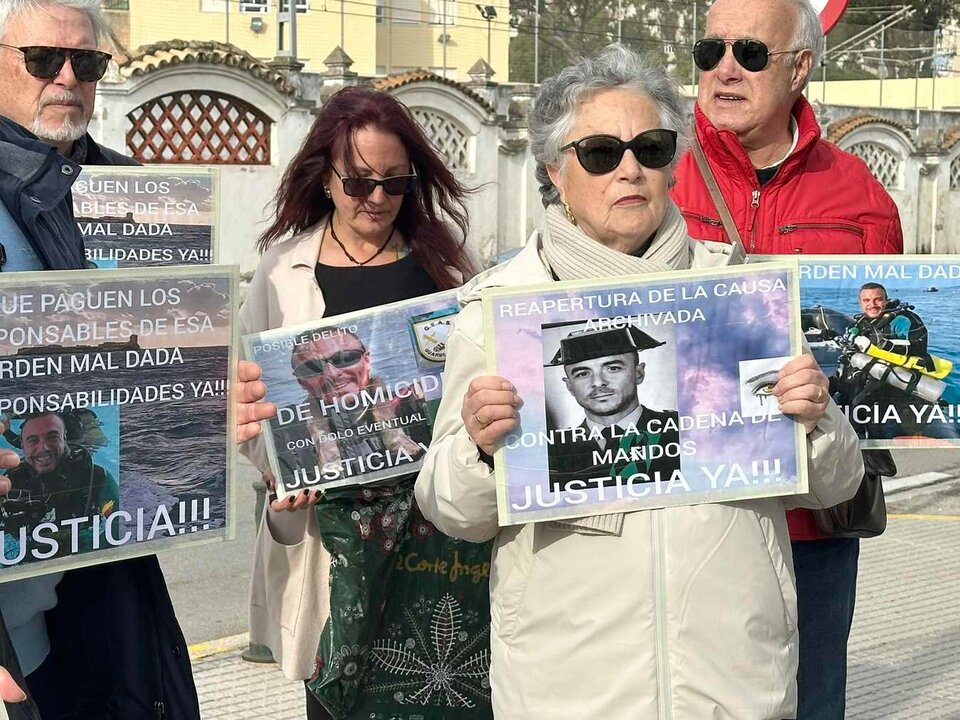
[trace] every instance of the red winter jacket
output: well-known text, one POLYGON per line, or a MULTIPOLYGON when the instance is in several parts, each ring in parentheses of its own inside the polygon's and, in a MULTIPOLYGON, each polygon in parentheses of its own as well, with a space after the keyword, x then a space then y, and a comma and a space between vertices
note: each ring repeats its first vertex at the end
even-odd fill
MULTIPOLYGON (((792 108, 799 132, 797 147, 771 180, 761 188, 750 160, 734 132, 716 129, 696 105, 694 112, 696 133, 748 253, 765 254, 902 254, 903 242, 898 210, 891 197, 858 158, 821 139, 820 127, 809 103, 801 96, 792 108)), ((690 235, 695 239, 729 242, 716 209, 690 151, 679 162, 672 196, 685 218, 690 235)), ((821 538, 810 511, 801 509, 787 512, 792 540, 811 540, 821 538)))

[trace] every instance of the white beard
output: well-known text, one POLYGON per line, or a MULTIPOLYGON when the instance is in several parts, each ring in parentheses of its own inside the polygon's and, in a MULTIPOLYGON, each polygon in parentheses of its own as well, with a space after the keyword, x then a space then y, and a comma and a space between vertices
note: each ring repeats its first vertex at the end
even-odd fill
POLYGON ((55 143, 72 142, 81 138, 86 132, 89 120, 84 118, 79 122, 75 122, 69 119, 65 119, 58 124, 44 122, 37 114, 33 120, 29 129, 37 137, 48 142, 55 143))

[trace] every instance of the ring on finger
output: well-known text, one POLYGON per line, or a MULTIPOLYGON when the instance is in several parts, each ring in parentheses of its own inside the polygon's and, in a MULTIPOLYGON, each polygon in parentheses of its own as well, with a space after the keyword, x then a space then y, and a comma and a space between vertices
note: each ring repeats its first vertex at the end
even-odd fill
POLYGON ((481 428, 485 427, 485 423, 480 419, 478 412, 474 412, 474 417, 477 423, 481 428))
POLYGON ((820 403, 824 398, 825 393, 822 387, 823 386, 818 386, 818 393, 816 398, 815 403, 820 403))

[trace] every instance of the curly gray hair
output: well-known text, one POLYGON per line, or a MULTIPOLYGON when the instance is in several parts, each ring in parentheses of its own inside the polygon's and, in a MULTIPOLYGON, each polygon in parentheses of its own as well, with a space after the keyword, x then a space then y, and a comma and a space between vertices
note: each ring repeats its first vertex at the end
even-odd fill
POLYGON ((84 13, 92 24, 94 35, 94 40, 98 45, 103 37, 109 36, 109 28, 100 7, 100 0, 0 0, 0 39, 4 36, 9 19, 28 11, 41 10, 45 7, 56 6, 74 9, 84 13))
POLYGON ((608 46, 596 56, 584 58, 544 81, 534 101, 528 122, 528 127, 531 150, 537 164, 536 173, 544 206, 560 202, 559 191, 549 178, 547 166, 553 166, 563 172, 566 157, 560 149, 565 143, 566 135, 575 120, 581 104, 593 94, 602 90, 621 88, 631 89, 647 97, 656 105, 662 127, 677 131, 679 146, 672 165, 677 163, 683 150, 687 114, 679 90, 679 84, 667 74, 663 67, 650 64, 640 55, 620 44, 615 43, 608 46))

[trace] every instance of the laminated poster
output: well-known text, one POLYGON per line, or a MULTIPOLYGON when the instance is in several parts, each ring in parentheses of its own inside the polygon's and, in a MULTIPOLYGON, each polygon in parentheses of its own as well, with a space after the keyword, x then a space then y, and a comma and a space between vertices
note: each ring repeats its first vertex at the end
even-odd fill
POLYGON ((457 310, 456 290, 294 326, 248 335, 243 338, 247 357, 261 365, 267 390, 266 399, 278 405, 278 417, 263 422, 263 432, 279 498, 308 489, 320 489, 382 481, 418 471, 431 438, 433 423, 440 400, 447 339, 457 310))
POLYGON ((884 256, 822 257, 800 260, 801 319, 803 332, 825 374, 830 378, 831 395, 851 421, 866 448, 952 446, 960 444, 960 326, 956 301, 960 299, 960 258, 953 256, 884 256))
POLYGON ((485 329, 489 371, 513 382, 525 403, 520 410, 520 427, 506 438, 495 459, 500 525, 505 525, 697 503, 726 502, 807 492, 803 427, 782 415, 769 393, 783 364, 800 352, 797 264, 783 261, 766 265, 547 285, 524 289, 494 288, 484 294, 485 329))
POLYGON ((128 166, 84 166, 72 188, 74 216, 84 238, 87 260, 95 268, 119 268, 209 264, 217 262, 219 179, 218 170, 210 168, 152 168, 128 166))
POLYGON ((128 270, 121 278, 110 270, 0 274, 0 411, 5 427, 0 446, 21 456, 20 466, 5 472, 11 488, 0 496, 0 582, 213 540, 228 539, 233 533, 232 484, 234 449, 232 409, 227 385, 235 366, 236 267, 208 266, 128 270))

